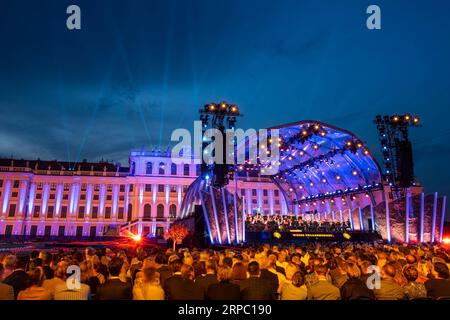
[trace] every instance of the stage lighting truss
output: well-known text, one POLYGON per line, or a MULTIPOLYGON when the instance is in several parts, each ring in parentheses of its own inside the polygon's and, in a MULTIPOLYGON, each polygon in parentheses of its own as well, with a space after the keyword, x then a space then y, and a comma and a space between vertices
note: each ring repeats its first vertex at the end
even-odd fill
POLYGON ((409 141, 409 136, 408 127, 420 127, 420 117, 409 114, 404 115, 394 115, 390 116, 386 115, 385 116, 377 115, 374 121, 378 129, 383 160, 384 172, 384 181, 395 189, 397 189, 399 173, 397 166, 397 145, 402 141, 409 141))
POLYGON ((341 198, 341 202, 345 203, 346 201, 345 197, 349 197, 352 201, 357 199, 357 195, 365 194, 365 197, 370 197, 371 192, 378 190, 382 190, 382 184, 378 183, 371 183, 373 184, 363 186, 359 186, 355 188, 340 189, 332 192, 328 192, 323 194, 319 194, 307 196, 304 196, 300 199, 294 199, 292 204, 299 205, 305 204, 310 205, 317 205, 317 201, 321 201, 323 205, 327 199, 331 204, 335 204, 335 198, 341 198))

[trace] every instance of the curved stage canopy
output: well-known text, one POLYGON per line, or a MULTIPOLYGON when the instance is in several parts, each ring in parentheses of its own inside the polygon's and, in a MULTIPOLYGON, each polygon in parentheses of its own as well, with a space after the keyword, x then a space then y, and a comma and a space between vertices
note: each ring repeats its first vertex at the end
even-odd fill
MULTIPOLYGON (((360 139, 351 132, 317 121, 308 120, 269 128, 269 130, 278 129, 281 140, 280 146, 279 173, 272 176, 273 180, 284 193, 289 208, 292 209, 291 204, 299 203, 318 198, 334 197, 343 194, 381 188, 381 182, 382 176, 380 167, 368 149, 360 139)), ((241 171, 248 170, 250 166, 240 167, 241 171)), ((244 143, 237 148, 244 148, 244 143)))

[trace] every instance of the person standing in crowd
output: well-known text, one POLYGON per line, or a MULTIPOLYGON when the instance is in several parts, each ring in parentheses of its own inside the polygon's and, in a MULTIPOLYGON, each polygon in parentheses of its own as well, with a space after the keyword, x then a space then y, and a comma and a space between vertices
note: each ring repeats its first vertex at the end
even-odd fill
POLYGON ((440 262, 434 262, 432 270, 433 279, 429 279, 425 284, 426 291, 428 296, 432 298, 436 299, 440 297, 450 297, 450 287, 449 270, 448 266, 444 263, 440 262))
POLYGON ((219 266, 217 273, 218 283, 214 283, 209 285, 206 293, 206 300, 240 300, 240 289, 239 285, 235 284, 230 281, 231 275, 231 269, 227 266, 219 266))
POLYGON ((154 260, 156 271, 159 273, 160 277, 160 282, 161 286, 164 286, 165 281, 172 275, 171 271, 168 265, 167 264, 167 259, 165 254, 161 253, 157 253, 154 260))
POLYGON ((42 285, 45 279, 45 275, 41 266, 29 271, 28 287, 24 290, 20 291, 17 297, 17 300, 51 300, 51 296, 50 292, 45 289, 42 285))
POLYGON ((132 288, 130 283, 121 281, 119 277, 122 271, 123 261, 121 258, 115 257, 109 261, 108 269, 109 273, 109 277, 106 282, 98 287, 97 292, 97 300, 132 300, 132 288))
POLYGON ((374 289, 376 298, 379 300, 400 300, 406 298, 405 292, 402 287, 399 286, 395 281, 396 271, 395 267, 390 264, 391 263, 387 263, 382 266, 381 273, 380 289, 374 289))
POLYGON ((164 300, 165 295, 163 290, 160 284, 160 275, 155 268, 144 268, 143 271, 143 277, 136 282, 133 287, 133 300, 164 300))

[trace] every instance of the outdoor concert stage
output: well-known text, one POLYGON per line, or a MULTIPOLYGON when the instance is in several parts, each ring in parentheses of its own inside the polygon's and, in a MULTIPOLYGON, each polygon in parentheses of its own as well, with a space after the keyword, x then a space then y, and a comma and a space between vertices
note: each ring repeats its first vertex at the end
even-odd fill
MULTIPOLYGON (((261 174, 268 164, 247 162, 243 165, 237 165, 230 169, 234 175, 232 183, 216 186, 211 183, 214 176, 200 176, 189 187, 182 202, 179 221, 194 215, 197 210, 197 226, 200 214, 203 220, 204 236, 210 245, 232 245, 261 240, 273 241, 273 234, 253 234, 244 232, 246 216, 258 213, 271 216, 279 214, 271 208, 266 212, 258 212, 258 206, 262 206, 262 195, 258 192, 264 182, 270 181, 281 191, 283 213, 311 221, 348 222, 351 228, 351 239, 369 240, 375 233, 388 242, 442 242, 446 207, 446 196, 441 196, 437 193, 425 194, 423 186, 413 174, 412 151, 410 143, 405 134, 406 127, 418 125, 418 117, 406 116, 377 117, 376 121, 382 145, 384 172, 364 141, 351 132, 319 121, 302 121, 270 128, 279 130, 279 172, 270 176, 261 174), (240 192, 239 181, 251 181, 256 185, 253 192, 240 192), (387 138, 395 140, 400 146, 391 145, 387 138)), ((339 240, 343 238, 342 234, 314 235, 281 233, 281 239, 293 239, 316 240, 325 238, 339 240)), ((252 143, 258 148, 258 139, 249 139, 243 143, 237 145, 236 152, 248 153, 252 143)), ((265 145, 266 151, 271 146, 265 145)))
POLYGON ((348 241, 353 242, 373 242, 381 240, 380 234, 373 232, 352 231, 344 232, 306 232, 298 230, 290 230, 283 232, 272 232, 268 231, 254 232, 246 232, 246 240, 248 244, 269 243, 290 243, 313 242, 344 242, 348 241))

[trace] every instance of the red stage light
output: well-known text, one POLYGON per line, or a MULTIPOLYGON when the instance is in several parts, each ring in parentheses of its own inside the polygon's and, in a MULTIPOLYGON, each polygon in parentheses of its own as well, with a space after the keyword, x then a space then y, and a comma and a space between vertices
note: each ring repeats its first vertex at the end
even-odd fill
POLYGON ((442 244, 449 245, 450 245, 450 237, 447 237, 443 238, 442 242, 444 243, 442 244))

